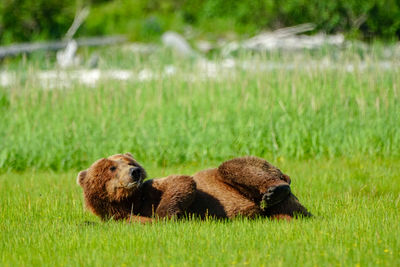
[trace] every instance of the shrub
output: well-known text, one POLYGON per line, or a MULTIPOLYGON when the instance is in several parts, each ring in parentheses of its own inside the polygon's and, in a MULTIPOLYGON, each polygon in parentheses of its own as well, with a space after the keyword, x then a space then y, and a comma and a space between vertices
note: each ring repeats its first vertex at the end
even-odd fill
POLYGON ((87 1, 67 0, 63 1, 53 0, 2 0, 0 4, 0 43, 5 43, 43 39, 54 39, 62 37, 72 22, 77 8, 81 5, 91 5, 91 12, 87 20, 78 33, 86 35, 96 35, 121 33, 126 34, 133 40, 150 40, 156 38, 165 30, 176 30, 181 31, 185 25, 190 24, 201 31, 219 34, 229 31, 252 34, 260 30, 271 29, 308 22, 312 22, 317 25, 317 29, 329 33, 346 32, 353 36, 369 39, 377 37, 387 39, 400 38, 400 2, 396 0, 365 0, 361 1, 353 0, 324 1, 310 0, 285 0, 279 1, 265 0, 233 1, 213 0, 193 0, 189 1, 179 0, 114 0, 110 1, 98 0, 87 1))

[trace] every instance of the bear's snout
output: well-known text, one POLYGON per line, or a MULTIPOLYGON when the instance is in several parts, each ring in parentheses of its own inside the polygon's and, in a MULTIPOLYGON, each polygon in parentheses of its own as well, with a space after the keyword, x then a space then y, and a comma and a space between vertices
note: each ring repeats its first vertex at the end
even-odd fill
POLYGON ((130 176, 135 180, 133 181, 137 181, 140 180, 142 175, 142 171, 141 168, 137 167, 134 167, 129 170, 129 171, 130 176))

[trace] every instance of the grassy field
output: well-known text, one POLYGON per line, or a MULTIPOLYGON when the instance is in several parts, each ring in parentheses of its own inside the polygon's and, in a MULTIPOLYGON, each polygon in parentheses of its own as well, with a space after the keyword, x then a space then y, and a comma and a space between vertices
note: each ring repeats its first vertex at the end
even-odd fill
MULTIPOLYGON (((26 172, 22 174, 9 173, 0 176, 1 211, 0 216, 0 261, 3 266, 30 265, 39 266, 76 266, 80 265, 99 266, 229 266, 234 265, 269 266, 325 266, 329 265, 362 266, 374 266, 378 265, 395 266, 400 264, 399 215, 400 201, 400 161, 357 159, 350 160, 337 159, 333 160, 318 160, 274 162, 293 177, 292 188, 299 198, 316 216, 308 220, 298 220, 288 223, 260 219, 252 221, 241 219, 230 221, 195 221, 165 222, 144 226, 112 222, 104 223, 83 209, 81 190, 75 183, 76 172, 72 171, 63 174, 44 172, 26 172)), ((200 167, 163 168, 148 169, 150 176, 162 176, 171 172, 192 173, 200 167)))
POLYGON ((195 60, 178 60, 169 55, 154 55, 147 58, 113 53, 103 55, 102 69, 118 67, 138 71, 148 68, 160 75, 146 81, 132 80, 123 82, 103 81, 92 88, 77 83, 68 88, 45 90, 35 78, 37 70, 52 67, 48 60, 17 61, 1 68, 17 71, 19 80, 15 86, 0 88, 0 266, 28 265, 155 266, 203 265, 207 266, 254 265, 294 265, 317 266, 334 265, 389 266, 400 265, 399 216, 400 186, 400 108, 399 99, 400 67, 385 68, 378 64, 379 58, 349 51, 341 54, 296 56, 251 55, 239 56, 235 67, 226 69, 213 78, 203 77, 195 60), (75 183, 76 173, 100 157, 130 151, 146 167, 151 178, 176 173, 190 174, 235 156, 254 155, 266 158, 292 177, 294 192, 316 217, 309 220, 297 220, 289 223, 264 220, 199 221, 162 222, 152 225, 130 225, 113 222, 103 223, 83 209, 81 190, 75 183), (178 70, 173 76, 162 76, 164 68, 172 64, 178 70), (265 68, 265 63, 288 63, 288 68, 265 68), (239 67, 250 63, 252 69, 239 67), (326 67, 327 58, 332 66, 326 67))
MULTIPOLYGON (((63 90, 44 90, 35 78, 35 64, 19 68, 21 82, 11 88, 1 89, 0 124, 0 171, 35 169, 67 171, 72 168, 81 169, 102 156, 125 151, 131 151, 138 160, 148 165, 167 166, 191 163, 201 164, 206 161, 219 161, 240 155, 250 154, 268 158, 304 159, 319 157, 353 157, 361 155, 375 157, 400 157, 400 134, 398 130, 400 109, 400 68, 383 69, 371 62, 365 69, 357 68, 361 59, 339 59, 332 68, 323 68, 323 63, 307 58, 282 60, 295 65, 288 69, 263 70, 263 63, 270 63, 271 59, 259 56, 243 61, 254 68, 246 71, 238 67, 225 70, 213 79, 196 79, 196 77, 204 77, 195 63, 179 61, 175 64, 177 71, 174 75, 144 81, 134 80, 121 82, 104 81, 92 87, 75 84, 63 90), (350 73, 344 66, 353 61, 356 68, 350 73), (307 69, 311 64, 316 68, 307 69)), ((147 61, 132 58, 132 70, 149 69, 161 75, 163 68, 172 60, 166 56, 163 61, 150 57, 147 61)), ((128 59, 120 61, 123 66, 127 65, 128 59)), ((120 60, 117 54, 111 62, 120 60)))

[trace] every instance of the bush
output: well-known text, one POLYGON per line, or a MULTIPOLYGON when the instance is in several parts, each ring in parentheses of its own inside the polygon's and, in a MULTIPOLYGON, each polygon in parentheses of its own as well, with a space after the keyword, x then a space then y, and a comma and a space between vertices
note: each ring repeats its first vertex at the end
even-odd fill
POLYGON ((0 4, 0 43, 5 43, 43 39, 54 39, 61 38, 72 22, 77 8, 81 5, 91 5, 91 12, 87 20, 78 33, 82 35, 95 35, 120 33, 127 34, 133 40, 150 40, 156 38, 165 30, 183 30, 184 25, 191 25, 203 32, 209 32, 220 34, 229 31, 252 34, 260 30, 271 29, 308 22, 316 23, 317 29, 328 33, 343 32, 366 39, 377 37, 387 39, 400 38, 400 2, 396 0, 365 0, 361 1, 353 0, 324 1, 310 0, 287 0, 277 1, 267 0, 233 1, 213 0, 193 0, 189 1, 179 0, 114 0, 110 1, 98 0, 83 0, 78 3, 76 0, 3 0, 0 4))
POLYGON ((72 22, 75 14, 75 0, 65 0, 61 1, 57 0, 2 0, 0 4, 0 43, 4 43, 28 41, 38 39, 56 39, 60 38, 65 34, 72 22))

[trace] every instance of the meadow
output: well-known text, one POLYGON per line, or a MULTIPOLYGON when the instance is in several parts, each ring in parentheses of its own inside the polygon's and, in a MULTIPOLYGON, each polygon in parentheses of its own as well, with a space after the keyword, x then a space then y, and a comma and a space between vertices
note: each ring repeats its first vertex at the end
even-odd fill
MULTIPOLYGON (((35 77, 38 71, 53 68, 51 61, 46 56, 12 62, 1 68, 18 72, 19 82, 11 87, 0 87, 0 262, 2 266, 62 265, 169 266, 229 266, 233 265, 270 266, 300 265, 309 266, 341 265, 350 266, 400 265, 399 219, 400 171, 399 97, 400 69, 395 63, 388 68, 380 64, 380 53, 362 54, 356 51, 310 53, 300 56, 292 54, 238 55, 235 66, 220 71, 212 77, 202 75, 195 59, 179 59, 168 53, 162 55, 140 56, 112 50, 103 54, 100 69, 127 68, 134 71, 150 69, 156 74, 153 79, 120 81, 104 80, 92 87, 74 83, 67 88, 44 89, 35 77), (81 191, 74 181, 78 172, 100 157, 128 151, 147 169, 150 179, 176 173, 190 174, 236 156, 253 155, 265 158, 292 177, 292 189, 302 202, 315 215, 314 219, 279 222, 261 219, 249 220, 241 217, 231 221, 195 220, 161 222, 151 225, 132 225, 116 222, 103 222, 84 210, 81 191), (161 75, 172 63, 177 71, 172 75, 161 75), (266 63, 278 63, 288 67, 270 68, 266 63)), ((393 56, 388 62, 397 62, 393 56)))

